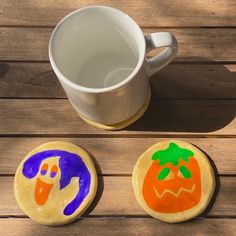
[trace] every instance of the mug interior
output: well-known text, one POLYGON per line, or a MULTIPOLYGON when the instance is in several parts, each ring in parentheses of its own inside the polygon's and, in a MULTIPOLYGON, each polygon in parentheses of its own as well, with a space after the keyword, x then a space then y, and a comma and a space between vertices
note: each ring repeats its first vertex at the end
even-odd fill
POLYGON ((66 79, 82 87, 99 89, 113 86, 123 82, 129 77, 143 60, 145 47, 143 34, 137 24, 131 18, 121 11, 108 7, 88 7, 74 12, 67 16, 58 24, 53 33, 50 42, 51 61, 54 61, 55 66, 66 79))

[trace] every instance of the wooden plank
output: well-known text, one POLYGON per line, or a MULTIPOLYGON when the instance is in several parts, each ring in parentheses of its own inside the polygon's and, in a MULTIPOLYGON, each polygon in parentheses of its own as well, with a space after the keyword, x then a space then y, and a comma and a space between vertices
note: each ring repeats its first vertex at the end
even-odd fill
POLYGON ((195 236, 204 235, 208 236, 223 235, 231 236, 235 235, 236 227, 236 219, 200 219, 179 224, 169 224, 163 223, 152 218, 129 218, 106 217, 102 218, 82 218, 68 225, 60 227, 46 227, 38 224, 28 219, 0 219, 0 228, 3 235, 19 236, 32 235, 46 236, 50 235, 63 236, 79 235, 81 236, 85 235, 112 236, 122 235, 126 236, 146 235, 144 236, 159 235, 176 235, 176 232, 181 235, 190 235, 195 236))
POLYGON ((79 135, 100 134, 115 135, 127 134, 135 136, 146 135, 166 135, 170 136, 189 135, 207 136, 212 135, 236 135, 236 120, 235 116, 236 108, 236 100, 152 100, 148 110, 142 118, 134 124, 121 131, 112 132, 99 129, 90 126, 80 119, 77 114, 72 108, 67 100, 61 99, 0 99, 0 109, 2 112, 0 118, 0 135, 15 135, 19 134, 24 135, 29 135, 33 134, 42 135, 52 134, 57 135, 70 135, 68 134, 79 135))
POLYGON ((1 8, 0 21, 2 25, 34 25, 49 26, 54 25, 63 17, 70 12, 79 8, 90 5, 105 5, 114 7, 122 10, 131 16, 142 26, 236 26, 236 4, 234 0, 224 0, 220 1, 208 0, 201 0, 189 2, 188 0, 174 1, 176 0, 162 0, 156 1, 148 0, 144 1, 140 0, 135 0, 129 1, 125 0, 121 1, 103 0, 96 1, 94 0, 66 1, 61 0, 41 1, 40 2, 27 0, 16 1, 12 0, 5 1, 1 0, 0 2, 1 8))
POLYGON ((197 236, 198 235, 208 235, 206 236, 222 235, 233 236, 236 229, 236 219, 202 219, 179 224, 169 224, 163 223, 151 218, 116 218, 111 217, 107 218, 82 218, 73 223, 66 226, 58 227, 48 227, 42 226, 28 219, 0 219, 0 228, 4 235, 21 236, 27 235, 44 236, 53 235, 62 236, 81 235, 79 236, 88 235, 111 236, 124 235, 133 236, 138 234, 147 236, 159 234, 162 235, 175 235, 175 233, 197 236))
POLYGON ((1 39, 0 46, 0 54, 2 60, 37 60, 48 60, 48 44, 50 36, 52 29, 48 29, 14 28, 0 28, 0 35, 1 39))
MULTIPOLYGON (((166 28, 160 29, 156 28, 154 29, 144 29, 144 33, 163 31, 168 31, 173 33, 176 37, 179 43, 178 61, 203 61, 207 62, 218 61, 236 61, 236 28, 220 29, 164 29, 166 28)), ((34 61, 48 60, 48 44, 52 28, 0 28, 0 35, 1 39, 0 44, 0 50, 1 60, 36 60, 34 61)))
MULTIPOLYGON (((151 77, 152 94, 153 98, 170 99, 212 98, 236 98, 236 85, 235 80, 236 76, 236 65, 233 64, 229 65, 208 65, 170 64, 158 73, 151 77)), ((18 63, 2 62, 0 64, 0 97, 25 98, 33 97, 34 98, 64 98, 66 97, 49 63, 26 63, 22 62, 18 63)))
MULTIPOLYGON (((14 174, 17 167, 24 156, 31 150, 41 144, 57 140, 60 141, 65 141, 74 143, 89 151, 96 160, 99 166, 97 169, 99 174, 112 175, 132 174, 133 168, 138 157, 150 146, 157 142, 166 140, 167 139, 151 138, 0 138, 0 174, 5 175, 14 174)), ((184 139, 180 138, 180 140, 190 142, 197 146, 207 153, 213 160, 220 174, 228 175, 229 174, 236 174, 236 160, 235 156, 236 150, 236 139, 230 138, 188 138, 184 139)))
POLYGON ((49 63, 4 63, 3 61, 0 65, 0 97, 22 97, 26 98, 30 97, 39 98, 62 98, 66 97, 64 92, 49 63))
POLYGON ((171 64, 166 67, 150 78, 151 83, 153 98, 181 99, 196 98, 236 98, 236 65, 189 65, 185 64, 177 65, 171 64))
MULTIPOLYGON (((135 198, 132 187, 131 181, 131 177, 120 176, 112 177, 108 176, 104 176, 102 180, 101 176, 99 179, 99 196, 97 197, 97 201, 95 201, 90 209, 89 215, 103 216, 114 215, 133 215, 144 216, 148 215, 142 210, 135 198)), ((236 197, 235 199, 236 189, 235 187, 236 183, 236 177, 220 177, 220 190, 215 203, 211 210, 208 214, 208 216, 235 216, 236 208, 236 197)), ((0 201, 0 216, 23 216, 24 214, 20 209, 17 204, 14 198, 13 189, 13 177, 0 177, 1 196, 0 201)), ((88 215, 88 211, 87 213, 84 215, 88 215)))

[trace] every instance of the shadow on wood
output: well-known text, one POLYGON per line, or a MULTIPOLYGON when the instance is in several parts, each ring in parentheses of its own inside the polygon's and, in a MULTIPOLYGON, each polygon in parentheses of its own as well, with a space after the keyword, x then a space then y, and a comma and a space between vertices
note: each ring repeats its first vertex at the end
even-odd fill
POLYGON ((208 65, 203 65, 205 71, 207 66, 209 68, 208 73, 202 74, 199 79, 195 70, 199 70, 199 66, 186 64, 177 65, 177 64, 166 67, 151 78, 151 85, 153 93, 152 99, 149 108, 143 117, 131 126, 126 129, 128 130, 141 131, 155 131, 178 132, 211 132, 222 129, 226 126, 235 118, 236 110, 236 101, 232 99, 221 99, 224 98, 236 98, 236 81, 235 79, 236 73, 231 71, 225 65, 212 65, 210 60, 208 65), (168 72, 168 76, 164 76, 168 67, 173 73, 168 72), (190 94, 192 94, 193 100, 188 99, 190 94), (176 72, 181 70, 181 74, 176 72), (213 67, 217 68, 216 71, 213 67))
POLYGON ((236 98, 236 65, 208 64, 194 64, 183 63, 181 64, 171 64, 167 66, 154 75, 150 78, 150 82, 152 90, 152 95, 153 99, 202 99, 206 98, 215 99, 236 98))
MULTIPOLYGON (((198 148, 206 155, 212 167, 214 172, 215 182, 215 189, 210 202, 205 210, 200 216, 204 217, 210 212, 213 207, 215 202, 216 202, 217 197, 220 190, 220 178, 217 167, 211 157, 204 151, 198 147, 196 148, 198 148)), ((195 146, 194 143, 193 145, 195 146)))
POLYGON ((5 63, 0 63, 0 79, 2 77, 7 73, 9 69, 9 65, 5 63))
POLYGON ((91 152, 87 150, 83 147, 82 148, 89 154, 93 161, 98 175, 98 182, 97 191, 96 195, 91 204, 84 213, 83 216, 88 216, 93 210, 97 205, 99 203, 100 199, 102 196, 104 189, 104 182, 101 169, 96 158, 91 152))

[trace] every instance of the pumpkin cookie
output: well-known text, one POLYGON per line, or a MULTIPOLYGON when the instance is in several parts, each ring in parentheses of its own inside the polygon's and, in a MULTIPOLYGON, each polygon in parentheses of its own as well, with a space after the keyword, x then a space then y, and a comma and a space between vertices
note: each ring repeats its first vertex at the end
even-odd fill
POLYGON ((214 172, 208 159, 204 153, 194 146, 188 143, 182 141, 172 140, 173 141, 168 141, 157 143, 144 152, 138 160, 133 171, 132 182, 135 195, 138 202, 145 211, 152 216, 162 221, 172 223, 185 221, 194 217, 202 213, 206 208, 210 201, 215 189, 215 181, 214 172))
POLYGON ((73 144, 64 142, 50 142, 39 146, 30 152, 22 161, 17 169, 14 181, 14 191, 15 197, 21 209, 32 219, 41 224, 52 226, 66 224, 74 220, 82 214, 88 207, 96 195, 97 185, 97 175, 93 162, 88 153, 79 147, 73 144))

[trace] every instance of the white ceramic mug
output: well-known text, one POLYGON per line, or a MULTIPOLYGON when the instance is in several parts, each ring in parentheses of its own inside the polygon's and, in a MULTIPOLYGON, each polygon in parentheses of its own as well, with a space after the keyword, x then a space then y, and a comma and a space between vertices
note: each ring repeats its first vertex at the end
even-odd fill
POLYGON ((63 87, 71 104, 82 117, 91 121, 103 124, 114 124, 122 122, 129 119, 140 111, 146 101, 150 88, 148 77, 159 70, 170 62, 177 55, 177 43, 175 37, 171 34, 167 32, 152 33, 146 36, 144 36, 139 26, 126 14, 119 10, 105 6, 92 6, 77 10, 69 14, 58 23, 51 36, 49 44, 49 56, 52 67, 63 87), (149 59, 146 58, 147 51, 160 47, 166 47, 163 52, 149 59))

